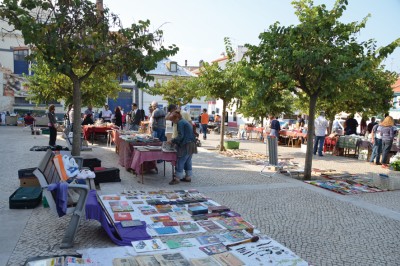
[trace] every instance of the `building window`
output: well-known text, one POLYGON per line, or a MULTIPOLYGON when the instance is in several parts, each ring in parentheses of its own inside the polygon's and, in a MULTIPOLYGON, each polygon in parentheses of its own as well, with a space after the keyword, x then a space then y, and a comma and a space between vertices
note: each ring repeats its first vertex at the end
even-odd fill
POLYGON ((236 122, 237 121, 237 117, 236 112, 233 112, 233 121, 236 122))
POLYGON ((169 69, 170 72, 177 72, 177 62, 173 61, 169 61, 168 63, 167 61, 167 65, 166 63, 168 69, 169 69))

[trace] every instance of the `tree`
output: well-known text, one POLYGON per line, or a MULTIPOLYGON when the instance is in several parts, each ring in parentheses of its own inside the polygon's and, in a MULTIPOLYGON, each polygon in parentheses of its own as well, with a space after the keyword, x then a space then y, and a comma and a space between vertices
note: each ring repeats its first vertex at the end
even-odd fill
MULTIPOLYGON (((228 57, 228 61, 224 69, 223 69, 216 63, 211 64, 205 63, 200 70, 199 78, 194 80, 194 86, 198 96, 205 96, 217 99, 221 99, 223 103, 222 112, 222 117, 221 121, 226 121, 225 120, 227 106, 238 96, 238 91, 245 87, 245 79, 240 74, 240 66, 234 60, 234 55, 229 38, 225 38, 225 47, 228 57)), ((225 124, 222 122, 220 130, 221 134, 220 143, 220 151, 224 151, 224 140, 225 124)))
POLYGON ((270 74, 268 69, 264 69, 263 67, 258 65, 256 66, 249 65, 244 59, 239 64, 244 64, 242 68, 243 75, 246 79, 246 89, 239 91, 240 96, 238 98, 238 112, 242 114, 246 117, 253 117, 262 123, 264 118, 269 114, 274 115, 278 115, 283 113, 288 114, 293 113, 293 102, 294 98, 293 94, 281 89, 270 74))
MULTIPOLYGON (((31 76, 25 76, 29 84, 29 89, 30 99, 37 103, 46 103, 54 100, 55 99, 64 101, 66 105, 73 103, 73 85, 70 79, 64 75, 56 72, 52 72, 44 61, 37 55, 36 61, 32 66, 32 70, 35 74, 31 76)), ((116 79, 116 74, 109 73, 104 67, 98 67, 89 78, 82 83, 81 91, 82 95, 82 105, 90 105, 99 107, 103 105, 107 97, 116 98, 121 88, 116 79)))
MULTIPOLYGON (((51 71, 63 74, 71 80, 73 87, 74 120, 79 122, 81 110, 81 84, 88 79, 97 68, 102 67, 109 72, 129 75, 140 86, 144 86, 143 82, 138 81, 137 76, 141 76, 145 81, 152 80, 145 72, 155 68, 158 61, 164 58, 175 54, 179 49, 174 45, 165 48, 161 43, 163 34, 162 30, 149 31, 150 21, 140 21, 127 28, 123 28, 118 17, 107 9, 96 11, 96 5, 89 0, 66 1, 28 0, 23 1, 15 0, 3 0, 0 6, 0 18, 5 20, 17 30, 21 31, 25 44, 33 46, 32 59, 39 53, 51 71)), ((80 155, 80 141, 81 127, 74 127, 74 137, 72 155, 80 155)))
POLYGON ((174 76, 172 79, 165 82, 161 84, 158 83, 148 92, 152 95, 163 95, 163 99, 167 101, 170 104, 174 104, 180 106, 185 105, 193 101, 193 99, 197 98, 196 94, 193 93, 193 81, 194 77, 189 78, 185 77, 178 77, 174 76))
POLYGON ((346 9, 347 0, 337 0, 332 10, 327 10, 325 5, 314 6, 312 0, 300 0, 292 2, 300 22, 297 26, 282 27, 278 22, 270 26, 268 30, 259 35, 260 42, 258 46, 248 45, 250 62, 254 65, 260 65, 265 69, 271 71, 274 79, 282 90, 287 90, 299 95, 305 95, 308 101, 309 109, 308 137, 304 179, 311 179, 312 154, 315 112, 318 99, 328 99, 340 94, 340 90, 347 89, 347 84, 354 84, 358 79, 367 84, 372 78, 363 75, 365 70, 370 70, 379 58, 384 58, 398 46, 398 40, 383 48, 375 50, 375 40, 358 43, 355 35, 365 26, 367 17, 362 22, 342 23, 338 20, 346 9))

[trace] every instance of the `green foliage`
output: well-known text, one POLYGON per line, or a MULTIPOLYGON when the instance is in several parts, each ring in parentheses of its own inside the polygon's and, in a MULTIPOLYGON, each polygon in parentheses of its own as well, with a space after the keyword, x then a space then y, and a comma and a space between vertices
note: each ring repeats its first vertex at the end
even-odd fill
MULTIPOLYGON (((49 102, 56 100, 63 100, 67 106, 73 102, 73 85, 70 79, 64 75, 50 70, 46 63, 38 56, 36 62, 32 66, 32 70, 35 74, 31 76, 25 76, 28 82, 30 98, 36 103, 49 102)), ((86 79, 82 84, 81 88, 82 98, 82 104, 86 106, 91 105, 95 107, 102 107, 107 97, 116 98, 121 88, 116 80, 116 75, 108 72, 102 65, 94 70, 93 74, 86 79)), ((84 71, 77 70, 78 75, 84 71)))
MULTIPOLYGON (((3 0, 0 6, 0 18, 6 21, 16 29, 22 32, 25 44, 33 47, 31 59, 34 59, 37 55, 41 56, 51 72, 61 73, 68 77, 73 85, 72 90, 74 109, 74 120, 78 121, 80 117, 82 95, 81 84, 90 77, 97 68, 101 67, 107 73, 126 74, 130 76, 133 81, 138 81, 139 76, 142 80, 147 81, 151 79, 145 72, 156 67, 157 62, 166 57, 174 55, 179 50, 174 44, 166 48, 162 44, 163 31, 159 30, 153 32, 149 31, 150 21, 140 21, 124 29, 118 17, 107 9, 97 12, 95 4, 91 0, 68 1, 26 0, 22 1, 16 0, 3 0)), ((74 139, 72 155, 80 155, 79 143, 81 127, 74 127, 74 139)), ((144 82, 137 82, 138 86, 145 86, 144 82)))
POLYGON ((163 99, 167 101, 169 104, 173 104, 181 106, 185 105, 191 102, 196 98, 196 94, 193 93, 194 89, 193 80, 196 78, 177 77, 175 76, 170 80, 161 84, 157 83, 153 88, 147 90, 150 94, 155 95, 163 95, 163 99))
POLYGON ((400 160, 393 162, 390 164, 391 168, 395 171, 400 171, 400 160))
MULTIPOLYGON (((344 107, 358 109, 366 108, 362 104, 373 104, 376 100, 380 109, 386 108, 385 101, 391 98, 389 91, 386 86, 391 82, 390 73, 384 73, 378 67, 382 59, 391 53, 400 43, 396 41, 382 49, 376 50, 376 42, 372 40, 361 42, 357 41, 356 34, 366 25, 367 17, 360 22, 343 23, 339 21, 347 5, 347 0, 337 0, 332 10, 327 10, 325 5, 314 6, 312 0, 299 0, 292 2, 300 23, 295 26, 282 26, 277 22, 270 26, 268 30, 259 35, 260 42, 259 46, 247 45, 249 51, 248 55, 250 64, 255 68, 260 67, 270 84, 277 84, 273 86, 265 86, 270 90, 276 89, 289 91, 297 95, 300 101, 307 100, 309 109, 308 139, 311 140, 314 130, 315 108, 327 107, 330 103, 335 108, 344 107), (384 89, 385 90, 374 97, 371 93, 384 89), (385 95, 390 98, 378 98, 385 95), (316 106, 319 101, 321 107, 316 106)), ((311 176, 312 156, 312 142, 308 141, 305 168, 305 178, 309 180, 311 176)))

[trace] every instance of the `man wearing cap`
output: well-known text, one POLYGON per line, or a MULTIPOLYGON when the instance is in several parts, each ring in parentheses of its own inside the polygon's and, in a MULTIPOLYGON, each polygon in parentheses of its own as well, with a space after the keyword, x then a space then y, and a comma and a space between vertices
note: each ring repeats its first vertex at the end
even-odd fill
MULTIPOLYGON (((170 104, 167 109, 168 113, 166 116, 166 120, 171 120, 171 115, 172 115, 174 111, 180 111, 180 113, 183 119, 187 121, 191 124, 192 124, 192 121, 189 113, 182 110, 176 105, 174 104, 170 104)), ((175 123, 173 123, 173 127, 172 138, 176 138, 178 135, 177 124, 175 123)))
POLYGON ((325 112, 321 111, 319 116, 315 121, 314 123, 315 127, 315 136, 313 153, 315 156, 318 148, 318 154, 319 156, 323 156, 322 152, 324 144, 326 131, 328 128, 328 122, 325 118, 325 112))

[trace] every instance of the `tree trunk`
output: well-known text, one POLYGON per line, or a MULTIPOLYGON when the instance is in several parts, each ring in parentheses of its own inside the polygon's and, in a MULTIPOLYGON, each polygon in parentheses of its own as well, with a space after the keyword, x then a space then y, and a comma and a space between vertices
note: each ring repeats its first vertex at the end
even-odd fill
POLYGON ((304 179, 305 180, 310 180, 311 178, 312 161, 313 157, 313 143, 315 127, 314 123, 315 119, 315 109, 317 101, 317 94, 314 94, 310 96, 309 105, 309 112, 307 134, 307 147, 305 160, 304 179))
POLYGON ((225 151, 224 142, 225 126, 226 108, 226 102, 223 98, 222 100, 223 101, 222 114, 220 130, 220 151, 225 151))
POLYGON ((74 110, 73 123, 73 136, 72 155, 75 156, 79 156, 81 151, 81 97, 81 83, 78 77, 75 77, 71 78, 73 82, 73 106, 74 110))

